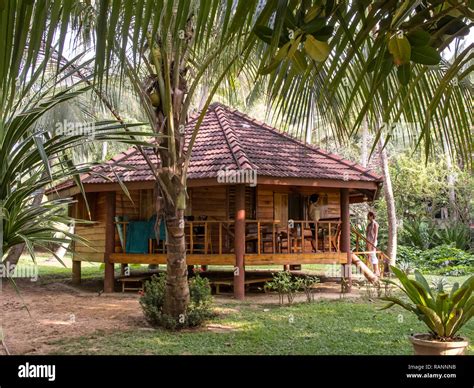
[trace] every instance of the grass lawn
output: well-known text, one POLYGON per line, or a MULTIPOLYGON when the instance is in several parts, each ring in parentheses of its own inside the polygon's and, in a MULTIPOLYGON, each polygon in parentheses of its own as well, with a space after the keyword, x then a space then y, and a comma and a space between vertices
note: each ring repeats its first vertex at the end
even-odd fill
MULTIPOLYGON (((364 300, 346 300, 320 301, 309 304, 304 303, 288 307, 253 305, 246 303, 240 305, 232 304, 220 305, 217 309, 219 316, 210 322, 207 328, 174 333, 156 329, 112 333, 98 332, 76 339, 55 343, 58 350, 54 353, 67 354, 103 354, 132 355, 148 354, 165 355, 347 355, 395 355, 412 354, 412 349, 406 337, 413 332, 425 332, 424 326, 416 318, 397 308, 381 311, 376 311, 383 303, 364 300)), ((474 339, 474 326, 472 323, 461 333, 474 339)), ((474 354, 474 350, 471 346, 469 354, 474 354)))
MULTIPOLYGON (((426 332, 425 326, 412 315, 397 307, 382 311, 377 310, 385 303, 377 300, 371 301, 366 298, 354 299, 345 298, 338 300, 322 300, 290 306, 267 305, 248 302, 238 303, 220 299, 216 301, 216 317, 203 328, 178 332, 170 332, 159 329, 151 329, 144 326, 132 331, 95 331, 86 336, 52 342, 56 349, 54 354, 133 354, 181 355, 185 354, 208 355, 372 355, 395 355, 412 354, 412 348, 407 338, 410 333, 419 332, 426 332)), ((53 265, 40 259, 38 263, 39 275, 39 285, 71 278, 71 269, 53 265)), ((103 269, 99 263, 82 263, 82 279, 100 279, 103 275, 103 269)), ((474 336, 474 324, 472 320, 460 333, 473 340, 474 336)), ((447 277, 448 282, 452 284, 456 281, 462 283, 468 276, 458 277, 447 277)), ((468 354, 474 354, 474 347, 470 346, 468 354)), ((436 277, 427 275, 428 280, 432 281, 436 277)))

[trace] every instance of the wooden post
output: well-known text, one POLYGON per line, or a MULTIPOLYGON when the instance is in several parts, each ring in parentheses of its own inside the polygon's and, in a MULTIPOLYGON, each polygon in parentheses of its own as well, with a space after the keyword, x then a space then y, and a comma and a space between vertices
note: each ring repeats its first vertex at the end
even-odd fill
POLYGON ((236 206, 235 219, 235 229, 234 248, 235 254, 234 283, 234 296, 236 299, 243 300, 245 296, 245 272, 244 265, 245 243, 245 185, 241 184, 236 186, 235 199, 236 206))
POLYGON ((219 253, 221 256, 222 252, 222 242, 223 244, 222 235, 222 222, 219 222, 219 253))
POLYGON ((105 264, 104 285, 104 292, 109 293, 114 292, 114 264, 110 262, 110 254, 114 253, 115 249, 115 224, 114 222, 116 210, 116 192, 106 192, 106 229, 105 233, 106 235, 104 260, 105 264))
POLYGON ((75 260, 73 260, 72 265, 72 280, 73 284, 79 285, 81 282, 81 261, 75 260))
POLYGON ((275 228, 275 224, 276 223, 272 222, 272 253, 275 254, 276 252, 276 241, 275 228))
POLYGON ((341 224, 341 229, 340 246, 341 252, 347 253, 347 264, 342 266, 343 276, 347 282, 348 290, 350 292, 351 284, 351 270, 352 258, 350 246, 350 223, 349 200, 349 191, 346 187, 340 190, 340 202, 341 224))
POLYGON ((257 223, 257 252, 259 256, 261 253, 261 246, 260 248, 261 243, 261 239, 260 235, 261 231, 261 224, 259 220, 257 223))

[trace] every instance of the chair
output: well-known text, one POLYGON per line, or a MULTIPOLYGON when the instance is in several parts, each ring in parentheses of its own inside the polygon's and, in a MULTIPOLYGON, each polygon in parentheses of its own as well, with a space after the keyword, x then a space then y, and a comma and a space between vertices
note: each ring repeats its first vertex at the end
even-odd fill
POLYGON ((185 228, 186 244, 187 252, 193 254, 203 254, 212 253, 212 240, 210 232, 208 228, 208 223, 205 221, 191 221, 185 228))

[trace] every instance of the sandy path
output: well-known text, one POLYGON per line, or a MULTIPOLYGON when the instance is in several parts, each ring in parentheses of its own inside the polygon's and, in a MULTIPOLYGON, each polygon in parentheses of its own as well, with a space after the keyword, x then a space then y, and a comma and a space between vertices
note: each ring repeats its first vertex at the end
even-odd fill
POLYGON ((44 354, 55 350, 51 342, 62 339, 84 335, 99 330, 123 330, 145 328, 149 327, 142 315, 137 296, 119 294, 100 296, 96 293, 76 292, 59 283, 55 283, 39 286, 26 282, 20 284, 21 294, 25 303, 21 299, 11 285, 4 285, 0 296, 0 324, 3 330, 4 339, 10 354, 44 354), (31 318, 23 305, 27 304, 31 318))

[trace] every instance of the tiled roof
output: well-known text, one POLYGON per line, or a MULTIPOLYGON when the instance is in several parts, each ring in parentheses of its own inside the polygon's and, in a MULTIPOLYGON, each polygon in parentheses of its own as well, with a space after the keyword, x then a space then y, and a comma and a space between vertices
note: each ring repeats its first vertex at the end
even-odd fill
MULTIPOLYGON (((258 176, 282 178, 300 178, 327 179, 351 181, 382 181, 381 177, 358 164, 304 143, 240 112, 215 102, 209 108, 205 116, 195 142, 188 172, 188 179, 216 178, 219 169, 256 169, 258 176)), ((153 181, 154 177, 142 155, 134 147, 103 164, 93 168, 92 172, 81 176, 82 184, 117 182, 117 175, 124 182, 153 181)), ((189 141, 197 117, 193 117, 186 127, 186 142, 189 141)), ((155 165, 157 160, 152 147, 144 150, 155 165)), ((73 185, 71 181, 56 186, 56 191, 73 185)))

